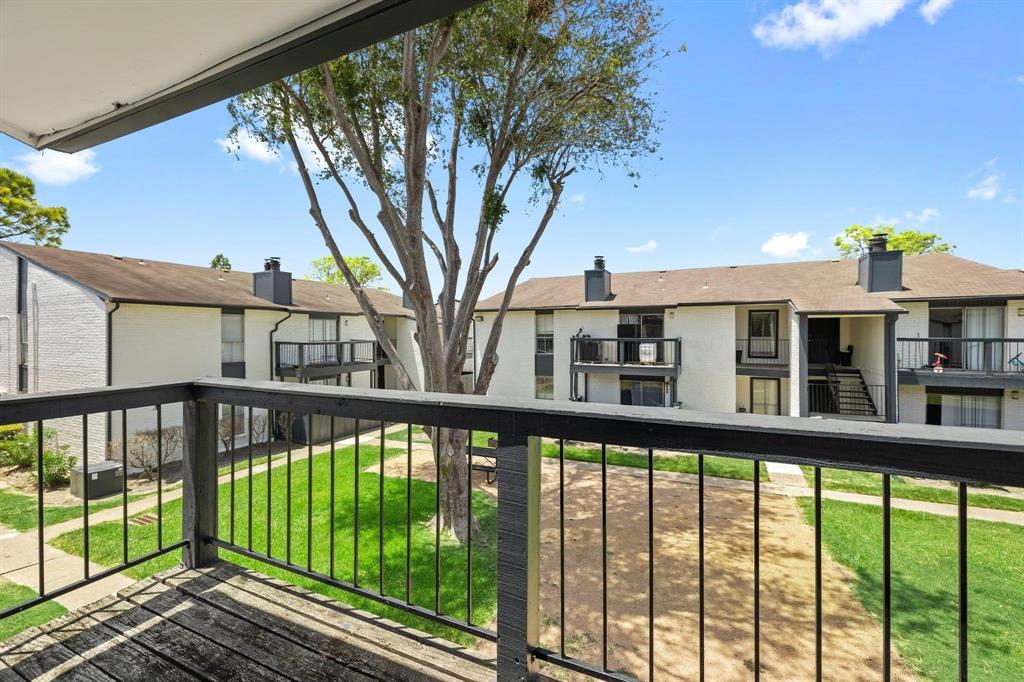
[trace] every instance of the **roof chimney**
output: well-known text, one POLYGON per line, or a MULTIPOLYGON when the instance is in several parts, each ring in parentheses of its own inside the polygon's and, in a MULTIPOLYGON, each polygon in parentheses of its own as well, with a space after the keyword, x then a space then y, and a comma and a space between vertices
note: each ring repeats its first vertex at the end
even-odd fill
POLYGON ((264 260, 264 271, 253 273, 253 295, 278 305, 287 306, 292 305, 292 282, 291 273, 281 271, 281 265, 279 257, 269 257, 264 260))
POLYGON ((605 301, 610 300, 612 296, 611 285, 611 273, 605 269, 605 261, 603 256, 595 256, 593 269, 584 271, 585 297, 585 301, 605 301))
POLYGON ((858 265, 858 284, 868 292, 875 292, 898 291, 902 289, 902 251, 889 251, 887 247, 888 235, 884 233, 879 233, 872 236, 868 242, 868 252, 860 257, 858 265))

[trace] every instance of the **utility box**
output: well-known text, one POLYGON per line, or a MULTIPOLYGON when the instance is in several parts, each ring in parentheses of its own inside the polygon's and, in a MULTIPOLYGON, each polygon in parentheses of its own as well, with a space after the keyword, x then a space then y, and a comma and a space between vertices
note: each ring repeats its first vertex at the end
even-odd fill
MULTIPOLYGON (((124 474, 122 464, 115 461, 103 461, 105 462, 90 463, 88 469, 89 480, 88 485, 89 500, 108 496, 122 491, 124 474)), ((71 483, 70 490, 72 495, 81 498, 85 495, 84 466, 78 465, 71 468, 71 483)))

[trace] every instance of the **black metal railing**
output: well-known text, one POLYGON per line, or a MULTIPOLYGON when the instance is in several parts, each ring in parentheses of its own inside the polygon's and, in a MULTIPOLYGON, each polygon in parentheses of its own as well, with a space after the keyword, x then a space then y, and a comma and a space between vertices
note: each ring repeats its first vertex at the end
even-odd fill
MULTIPOLYGON (((904 424, 863 423, 556 402, 535 406, 494 397, 399 392, 261 381, 212 379, 183 384, 90 390, 4 399, 2 423, 35 423, 41 434, 45 420, 182 401, 185 431, 181 542, 156 549, 158 553, 186 547, 184 563, 194 568, 218 561, 220 551, 237 554, 497 643, 498 680, 527 679, 542 663, 608 680, 635 679, 612 668, 609 619, 624 617, 609 612, 609 489, 610 448, 632 448, 645 482, 645 498, 634 509, 646 527, 646 554, 631 559, 644 568, 632 577, 631 622, 644 623, 646 677, 653 680, 657 656, 676 656, 679 652, 660 652, 655 645, 655 603, 662 589, 678 589, 660 582, 656 546, 659 533, 672 533, 679 519, 659 526, 654 480, 658 448, 693 453, 697 456, 696 508, 698 573, 699 638, 692 644, 705 670, 705 455, 715 454, 750 462, 753 535, 753 677, 760 677, 761 623, 760 595, 761 463, 766 460, 813 466, 815 606, 815 660, 819 679, 823 671, 821 466, 882 473, 883 678, 889 679, 891 628, 890 475, 918 476, 958 482, 959 667, 961 679, 966 679, 968 655, 967 483, 1024 487, 1024 442, 1010 432, 979 430, 966 438, 962 429, 904 424), (292 419, 308 414, 408 425, 396 433, 375 425, 370 445, 358 428, 351 452, 292 452, 274 467, 268 455, 265 499, 256 499, 248 482, 239 496, 234 465, 226 491, 218 489, 217 451, 222 405, 240 406, 247 421, 256 409, 292 419), (594 658, 576 658, 567 647, 567 615, 576 603, 566 581, 566 441, 599 443, 599 472, 592 470, 593 506, 599 505, 601 555, 601 646, 594 658), (465 566, 452 578, 455 567, 441 542, 440 523, 431 528, 433 551, 413 551, 412 533, 424 530, 410 510, 439 512, 442 487, 457 487, 473 514, 473 448, 445 450, 445 460, 435 445, 416 451, 414 424, 428 424, 435 443, 472 443, 474 429, 498 434, 492 455, 496 466, 495 542, 474 543, 474 526, 467 527, 465 566), (558 613, 543 613, 540 599, 541 487, 555 479, 558 486, 558 613), (494 570, 496 629, 474 619, 475 553, 496 546, 494 570), (352 456, 352 527, 336 525, 336 469, 338 458, 352 456), (432 603, 414 595, 412 564, 431 561, 432 603), (406 538, 404 562, 385 561, 384 536, 388 526, 406 538), (364 464, 385 472, 390 460, 392 472, 373 481, 375 493, 365 502, 359 487, 364 464), (341 538, 352 542, 351 575, 339 576, 334 543, 341 538), (444 604, 442 585, 459 592, 465 576, 464 611, 444 604), (558 626, 558 643, 545 647, 538 636, 541 620, 558 626), (359 552, 377 560, 375 580, 362 580, 359 552), (329 504, 314 506, 313 485, 328 486, 329 504), (292 532, 300 523, 305 527, 304 548, 296 552, 292 532), (266 527, 266 540, 252 537, 255 517, 266 527), (443 481, 436 461, 443 461, 452 476, 443 481), (542 480, 542 449, 548 458, 548 475, 542 480), (396 437, 402 446, 397 454, 386 449, 396 437), (270 477, 285 482, 283 492, 271 485, 270 477), (244 520, 249 530, 242 534, 235 525, 244 520), (283 531, 285 547, 275 542, 283 531)), ((97 574, 63 588, 46 590, 40 567, 41 596, 0 613, 3 618, 101 577, 97 574)), ((251 482, 254 458, 250 442, 245 462, 251 482)), ((103 576, 145 559, 148 555, 105 570, 103 576)))
POLYGON ((808 382, 809 411, 813 414, 872 417, 885 418, 885 386, 878 384, 855 384, 851 385, 827 381, 808 382))
POLYGON ((356 364, 372 364, 383 360, 384 355, 374 340, 351 340, 347 341, 302 342, 275 342, 275 363, 278 371, 304 371, 308 369, 333 368, 356 364))
POLYGON ((921 370, 941 373, 946 371, 979 373, 987 375, 1002 374, 1024 374, 1024 339, 1008 338, 988 338, 980 339, 931 337, 927 338, 897 338, 897 367, 902 370, 921 370))
POLYGON ((681 357, 681 338, 612 338, 572 337, 570 350, 573 364, 615 365, 624 366, 679 366, 681 357))
POLYGON ((790 358, 790 352, 789 339, 760 338, 736 339, 736 364, 767 365, 777 365, 784 366, 789 364, 790 358))

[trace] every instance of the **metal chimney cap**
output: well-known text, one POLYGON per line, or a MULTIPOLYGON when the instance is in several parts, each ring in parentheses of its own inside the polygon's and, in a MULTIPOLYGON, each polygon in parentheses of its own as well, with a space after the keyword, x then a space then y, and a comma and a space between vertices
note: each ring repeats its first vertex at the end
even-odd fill
POLYGON ((875 252, 878 251, 886 251, 889 235, 885 233, 875 233, 868 241, 869 251, 875 252))
POLYGON ((603 256, 594 256, 594 270, 605 270, 605 260, 603 256))
POLYGON ((281 264, 279 257, 269 257, 264 260, 264 271, 272 271, 280 270, 281 264))

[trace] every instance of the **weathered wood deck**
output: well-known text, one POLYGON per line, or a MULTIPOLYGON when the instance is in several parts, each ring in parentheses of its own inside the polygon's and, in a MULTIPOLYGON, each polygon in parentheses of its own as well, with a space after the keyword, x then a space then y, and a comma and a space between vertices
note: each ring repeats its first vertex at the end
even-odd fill
POLYGON ((121 592, 0 643, 0 682, 43 679, 78 680, 90 682, 176 680, 406 680, 494 680, 494 667, 483 655, 289 584, 224 562, 202 571, 175 569, 136 584, 121 592))

